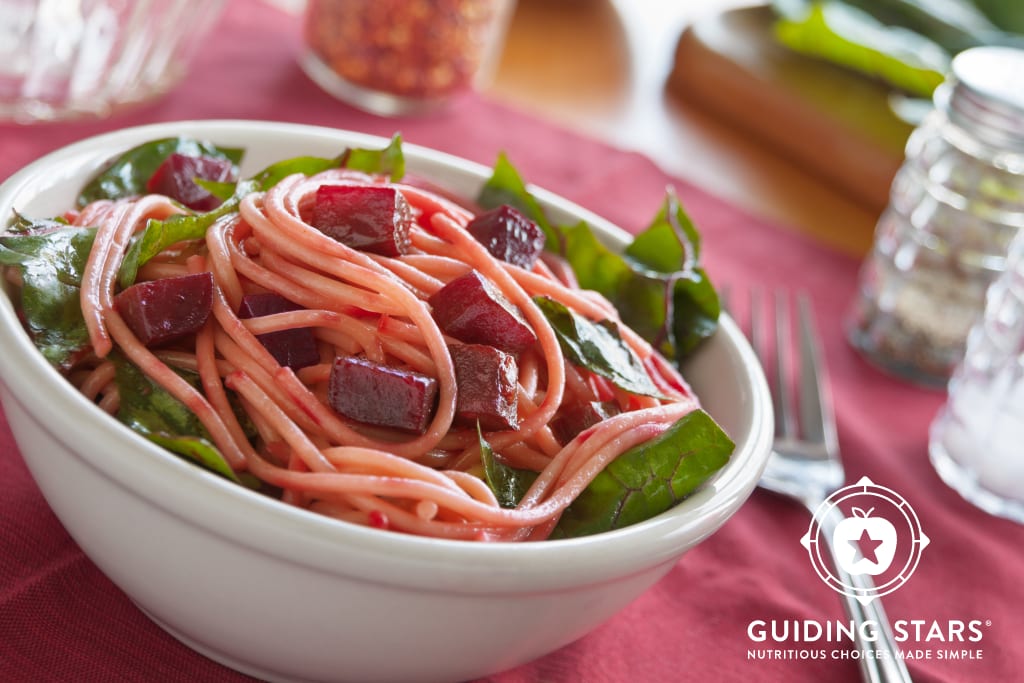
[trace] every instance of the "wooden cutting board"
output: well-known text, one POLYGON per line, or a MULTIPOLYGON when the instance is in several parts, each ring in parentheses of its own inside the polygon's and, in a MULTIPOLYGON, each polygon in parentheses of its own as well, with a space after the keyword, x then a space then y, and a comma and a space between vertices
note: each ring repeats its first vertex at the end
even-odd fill
POLYGON ((903 158, 905 142, 913 126, 899 119, 889 107, 890 90, 879 83, 825 62, 802 57, 776 44, 772 34, 772 15, 769 7, 747 7, 705 17, 689 26, 679 40, 668 87, 673 96, 715 112, 813 172, 817 173, 872 209, 880 211, 887 202, 890 183, 903 158))

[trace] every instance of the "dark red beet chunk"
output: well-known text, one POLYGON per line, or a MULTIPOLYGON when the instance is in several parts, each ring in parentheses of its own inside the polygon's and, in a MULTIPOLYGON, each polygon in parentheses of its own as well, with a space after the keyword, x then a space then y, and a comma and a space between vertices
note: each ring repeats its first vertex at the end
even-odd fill
POLYGON ((313 226, 339 242, 355 249, 391 256, 408 253, 410 246, 409 232, 412 224, 412 211, 405 197, 395 188, 383 186, 365 186, 323 185, 317 189, 310 221, 313 226))
POLYGON ((476 344, 461 344, 449 346, 455 370, 457 391, 456 406, 456 418, 464 424, 475 425, 478 421, 482 429, 490 431, 515 429, 517 425, 517 402, 518 368, 515 358, 511 355, 491 346, 476 344))
MULTIPOLYGON (((311 328, 296 328, 257 335, 257 338, 281 366, 297 369, 317 364, 320 358, 314 333, 311 328)), ((239 318, 250 318, 303 309, 302 307, 273 292, 248 294, 244 296, 239 309, 239 318)))
POLYGON ((451 336, 463 342, 490 345, 513 354, 521 352, 536 342, 536 336, 517 309, 492 284, 476 271, 472 271, 451 281, 429 298, 433 316, 442 330, 451 336))
POLYGON ((545 236, 537 224, 509 205, 503 205, 477 216, 467 224, 467 229, 477 240, 483 244, 494 257, 525 269, 531 269, 545 247, 545 236))
POLYGON ((376 363, 364 358, 352 357, 337 357, 331 373, 328 390, 328 400, 331 407, 340 414, 357 421, 380 426, 391 427, 422 434, 428 426, 435 408, 437 392, 437 380, 412 371, 376 363))
POLYGON ((586 429, 620 412, 618 405, 613 402, 576 402, 563 405, 556 414, 550 425, 554 436, 561 444, 565 445, 586 429))
POLYGON ((208 272, 200 273, 139 283, 127 288, 115 297, 115 307, 135 335, 147 346, 155 346, 197 332, 205 323, 212 309, 213 275, 208 272))
POLYGON ((220 182, 233 182, 237 180, 237 169, 229 159, 204 156, 188 156, 178 153, 171 153, 157 169, 147 182, 146 188, 149 192, 162 194, 178 201, 188 207, 198 211, 210 211, 221 204, 222 200, 194 182, 195 178, 220 182))

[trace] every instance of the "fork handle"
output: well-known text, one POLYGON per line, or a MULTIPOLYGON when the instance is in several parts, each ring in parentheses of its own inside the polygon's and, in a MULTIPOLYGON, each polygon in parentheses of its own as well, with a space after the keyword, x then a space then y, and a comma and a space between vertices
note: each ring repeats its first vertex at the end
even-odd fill
MULTIPOLYGON (((892 628, 880 598, 876 598, 864 605, 855 597, 842 593, 843 603, 848 617, 856 623, 855 636, 857 646, 862 652, 859 664, 863 679, 870 683, 908 683, 912 681, 904 660, 899 657, 899 651, 893 635, 892 628), (873 642, 864 641, 861 626, 866 622, 871 622, 876 626, 877 640, 873 642)), ((845 585, 852 585, 859 589, 874 589, 874 583, 869 575, 863 574, 855 576, 844 570, 839 560, 832 540, 833 532, 844 516, 837 507, 832 507, 832 513, 826 515, 820 521, 837 578, 845 585)))

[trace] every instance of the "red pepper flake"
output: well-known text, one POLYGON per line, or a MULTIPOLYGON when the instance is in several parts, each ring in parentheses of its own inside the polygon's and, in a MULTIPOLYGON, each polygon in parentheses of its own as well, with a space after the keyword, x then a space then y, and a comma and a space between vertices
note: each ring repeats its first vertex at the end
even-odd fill
POLYGON ((596 429, 593 425, 578 434, 575 440, 576 440, 577 444, 581 444, 583 443, 592 436, 596 429))
POLYGON ((390 524, 387 514, 380 510, 371 510, 368 514, 368 522, 369 526, 379 529, 386 530, 389 528, 390 524))
POLYGON ((406 97, 431 99, 448 96, 469 87, 480 67, 489 42, 494 40, 491 30, 505 0, 308 0, 304 31, 306 45, 316 57, 347 82, 370 89, 406 97))

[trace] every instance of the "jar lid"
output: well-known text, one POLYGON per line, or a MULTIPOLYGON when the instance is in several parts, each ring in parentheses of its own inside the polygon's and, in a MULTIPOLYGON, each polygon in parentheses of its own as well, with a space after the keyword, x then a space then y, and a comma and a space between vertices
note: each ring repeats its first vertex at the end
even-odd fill
POLYGON ((1024 149, 1024 50, 1010 47, 996 46, 969 48, 953 58, 951 73, 943 93, 936 92, 937 98, 945 98, 949 113, 954 122, 990 144, 1016 149, 1024 149))

